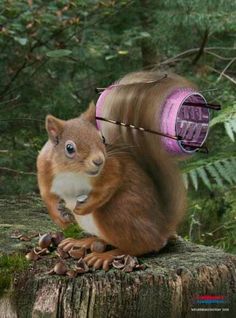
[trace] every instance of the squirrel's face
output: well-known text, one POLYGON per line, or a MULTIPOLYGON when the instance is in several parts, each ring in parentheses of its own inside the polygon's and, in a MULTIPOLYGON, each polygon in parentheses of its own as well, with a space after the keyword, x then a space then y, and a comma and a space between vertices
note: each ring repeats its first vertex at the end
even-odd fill
POLYGON ((56 170, 62 172, 76 172, 83 173, 89 176, 96 176, 100 174, 105 163, 106 151, 103 137, 96 127, 95 118, 95 106, 91 105, 87 111, 77 118, 66 121, 61 120, 49 115, 46 117, 46 128, 48 132, 49 138, 54 145, 53 150, 53 162, 56 170))

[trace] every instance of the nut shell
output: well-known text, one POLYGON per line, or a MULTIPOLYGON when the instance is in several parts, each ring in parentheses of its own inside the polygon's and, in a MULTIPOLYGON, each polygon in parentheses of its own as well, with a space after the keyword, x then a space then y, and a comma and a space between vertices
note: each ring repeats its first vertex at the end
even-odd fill
POLYGON ((70 255, 61 248, 59 246, 56 251, 56 254, 60 257, 64 259, 66 259, 70 257, 70 255))
POLYGON ((51 245, 52 241, 52 237, 51 234, 47 233, 45 234, 44 234, 41 236, 40 236, 38 244, 42 249, 47 248, 51 245))
POLYGON ((30 261, 35 261, 39 259, 41 257, 37 254, 32 250, 33 251, 31 251, 25 255, 26 259, 30 261))
POLYGON ((71 257, 75 259, 79 259, 85 256, 85 252, 86 252, 85 248, 81 247, 83 248, 73 248, 68 252, 71 257))

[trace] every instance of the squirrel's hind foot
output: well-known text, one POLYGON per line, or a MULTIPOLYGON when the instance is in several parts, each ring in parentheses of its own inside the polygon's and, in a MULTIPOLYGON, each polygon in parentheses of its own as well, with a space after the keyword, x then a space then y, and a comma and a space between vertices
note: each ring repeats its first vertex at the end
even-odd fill
POLYGON ((94 269, 98 269, 102 268, 103 270, 108 271, 109 270, 109 266, 117 256, 122 255, 126 254, 125 253, 118 249, 114 249, 103 253, 93 252, 87 255, 84 259, 84 260, 88 265, 89 267, 93 267, 94 269))

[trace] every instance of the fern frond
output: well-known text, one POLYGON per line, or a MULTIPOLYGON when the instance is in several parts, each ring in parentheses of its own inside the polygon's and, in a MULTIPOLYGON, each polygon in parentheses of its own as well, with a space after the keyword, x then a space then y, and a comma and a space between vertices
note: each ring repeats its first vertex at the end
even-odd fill
POLYGON ((193 169, 194 170, 192 170, 189 172, 190 178, 195 189, 196 191, 198 188, 198 178, 197 171, 193 169))
POLYGON ((234 132, 233 125, 230 123, 233 121, 226 121, 224 124, 225 129, 227 134, 229 137, 233 142, 235 141, 234 136, 234 132))
POLYGON ((236 103, 229 107, 228 107, 220 112, 220 114, 212 119, 210 123, 210 127, 212 127, 219 123, 224 124, 225 129, 227 134, 232 141, 234 142, 235 140, 234 134, 236 134, 236 103))
POLYGON ((211 190, 213 185, 217 185, 218 187, 223 188, 228 185, 232 185, 236 184, 236 156, 220 159, 216 159, 210 162, 202 160, 197 162, 197 166, 193 166, 186 169, 186 167, 183 175, 186 188, 188 188, 188 180, 190 180, 195 190, 198 190, 199 180, 201 180, 206 187, 211 190))
POLYGON ((208 187, 209 190, 211 190, 212 186, 211 188, 211 183, 205 170, 204 167, 200 167, 196 168, 196 170, 198 174, 202 180, 204 184, 208 187))
POLYGON ((205 167, 206 169, 217 184, 218 186, 223 187, 224 187, 222 179, 216 168, 215 168, 213 163, 211 164, 209 164, 205 167))

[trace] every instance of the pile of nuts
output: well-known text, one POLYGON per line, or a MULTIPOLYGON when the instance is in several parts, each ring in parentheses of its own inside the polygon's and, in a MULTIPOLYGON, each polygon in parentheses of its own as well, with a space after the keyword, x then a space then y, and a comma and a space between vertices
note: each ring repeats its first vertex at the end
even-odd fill
MULTIPOLYGON (((66 275, 73 278, 79 275, 90 271, 89 267, 86 263, 83 258, 87 255, 87 250, 82 247, 73 247, 67 252, 58 246, 64 238, 63 232, 57 232, 55 233, 48 233, 44 234, 39 237, 38 246, 34 248, 26 254, 26 259, 30 261, 36 261, 53 252, 59 257, 59 261, 55 264, 53 268, 46 273, 49 274, 66 275), (68 265, 65 260, 67 259, 72 259, 76 262, 72 269, 68 265)), ((114 259, 111 265, 114 268, 119 269, 125 272, 131 272, 136 269, 139 270, 144 270, 146 266, 138 262, 137 258, 129 255, 122 255, 114 258, 114 259)), ((94 241, 91 247, 91 252, 96 252, 101 253, 105 251, 107 246, 103 242, 99 241, 94 241)))

